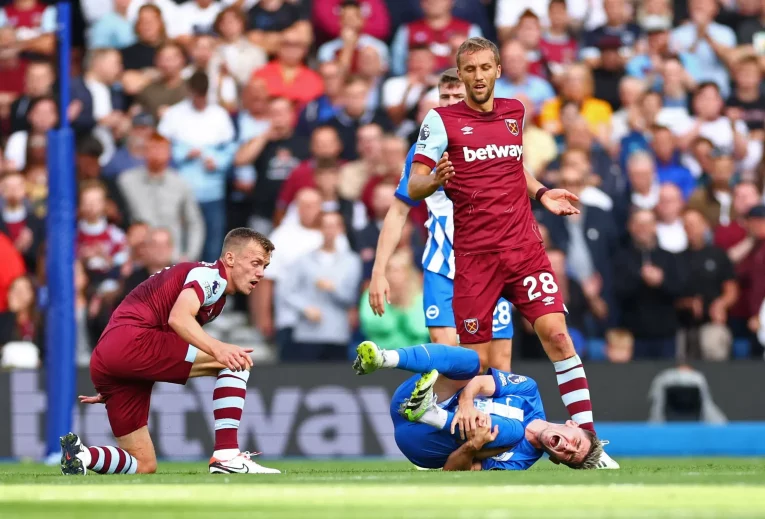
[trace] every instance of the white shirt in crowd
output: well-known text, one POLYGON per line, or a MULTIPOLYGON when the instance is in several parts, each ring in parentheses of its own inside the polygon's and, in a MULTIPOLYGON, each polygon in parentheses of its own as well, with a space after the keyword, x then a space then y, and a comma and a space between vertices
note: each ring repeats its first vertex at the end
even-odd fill
POLYGON ((383 106, 387 109, 399 105, 406 92, 405 106, 408 109, 415 107, 424 93, 426 86, 421 84, 414 85, 407 91, 409 84, 409 79, 407 75, 403 76, 392 77, 386 80, 383 84, 382 90, 383 106))
POLYGON ((195 109, 188 99, 169 107, 159 122, 158 129, 159 133, 169 139, 181 142, 193 146, 202 146, 215 145, 233 141, 235 132, 229 114, 220 106, 216 104, 208 104, 202 112, 195 109))
POLYGON ((688 245, 687 235, 682 220, 678 219, 670 224, 658 222, 656 228, 658 244, 661 249, 673 253, 678 253, 687 249, 688 245))

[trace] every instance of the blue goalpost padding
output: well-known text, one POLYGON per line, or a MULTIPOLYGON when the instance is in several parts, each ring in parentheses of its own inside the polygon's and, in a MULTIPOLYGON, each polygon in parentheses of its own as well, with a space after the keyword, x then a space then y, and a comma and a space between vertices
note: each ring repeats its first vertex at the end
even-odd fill
POLYGON ((48 198, 46 266, 48 294, 45 340, 47 411, 46 441, 48 455, 59 452, 59 437, 70 431, 75 399, 76 375, 74 359, 75 355, 76 331, 74 292, 74 273, 76 214, 76 197, 74 147, 74 136, 66 115, 70 97, 71 21, 71 4, 63 1, 57 4, 57 25, 60 127, 48 133, 47 153, 49 192, 48 198))

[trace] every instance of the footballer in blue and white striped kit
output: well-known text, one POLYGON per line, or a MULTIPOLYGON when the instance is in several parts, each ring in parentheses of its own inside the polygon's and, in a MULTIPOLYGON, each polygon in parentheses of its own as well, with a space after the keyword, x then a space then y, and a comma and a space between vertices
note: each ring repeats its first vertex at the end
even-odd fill
MULTIPOLYGON (((428 237, 423 257, 424 277, 424 311, 432 342, 455 345, 457 341, 454 313, 452 308, 455 262, 452 245, 454 229, 453 206, 442 187, 425 200, 428 211, 427 229, 428 237)), ((385 272, 390 257, 400 241, 401 233, 410 209, 420 203, 408 197, 407 189, 413 158, 416 152, 415 144, 408 154, 401 178, 395 194, 396 198, 385 219, 378 243, 370 288, 370 306, 376 314, 383 315, 389 290, 385 272)), ((511 317, 511 304, 502 297, 495 306, 492 325, 493 339, 489 361, 492 368, 509 371, 513 328, 511 317)), ((458 78, 456 69, 449 69, 442 74, 438 85, 440 107, 462 102, 465 96, 465 86, 458 78)))

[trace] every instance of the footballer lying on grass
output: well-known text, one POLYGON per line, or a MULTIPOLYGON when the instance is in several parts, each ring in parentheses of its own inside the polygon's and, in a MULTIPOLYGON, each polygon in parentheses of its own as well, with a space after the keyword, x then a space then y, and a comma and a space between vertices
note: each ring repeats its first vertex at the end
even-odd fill
POLYGON ((476 376, 480 368, 479 355, 472 349, 436 344, 426 344, 393 350, 381 350, 371 341, 359 344, 353 366, 357 374, 368 374, 382 368, 396 368, 422 374, 411 377, 398 387, 392 398, 390 412, 394 427, 395 440, 402 453, 417 467, 429 469, 460 470, 526 470, 547 451, 551 461, 579 469, 598 468, 603 443, 590 431, 579 427, 577 423, 570 420, 563 424, 547 423, 537 383, 528 377, 492 369, 487 375, 476 376))

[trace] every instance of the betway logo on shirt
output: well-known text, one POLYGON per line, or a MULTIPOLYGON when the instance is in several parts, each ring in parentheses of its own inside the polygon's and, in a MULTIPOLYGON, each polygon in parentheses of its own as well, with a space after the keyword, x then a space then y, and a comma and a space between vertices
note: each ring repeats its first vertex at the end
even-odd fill
POLYGON ((492 145, 487 145, 487 146, 473 150, 463 145, 464 158, 465 162, 472 162, 476 160, 488 160, 507 157, 515 158, 519 161, 522 159, 523 145, 506 145, 502 146, 492 145))

